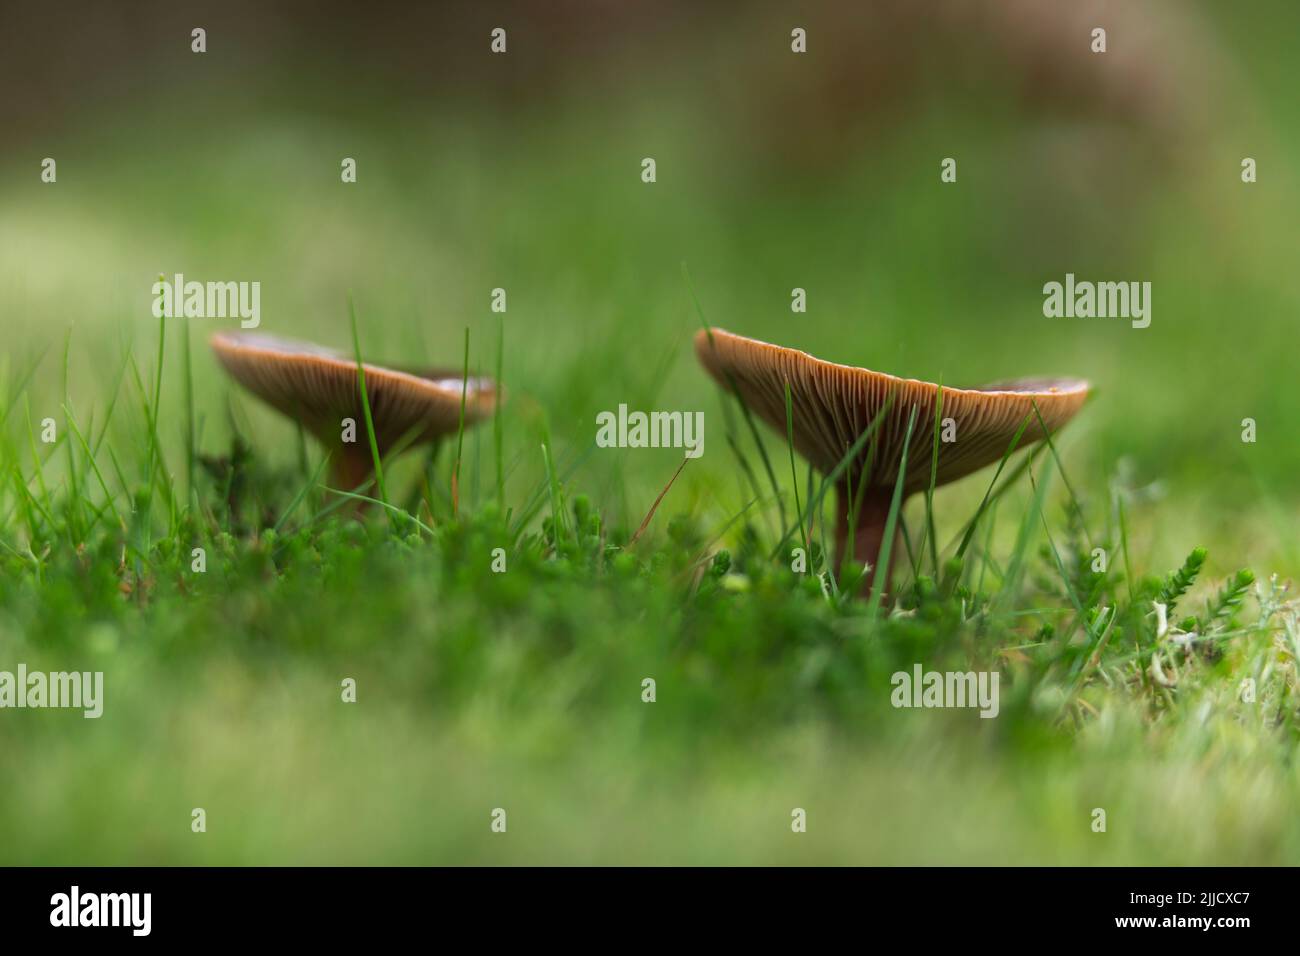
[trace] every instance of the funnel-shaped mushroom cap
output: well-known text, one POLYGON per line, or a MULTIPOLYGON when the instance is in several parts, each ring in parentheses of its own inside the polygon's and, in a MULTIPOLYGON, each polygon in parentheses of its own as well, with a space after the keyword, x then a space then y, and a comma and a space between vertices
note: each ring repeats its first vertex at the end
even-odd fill
MULTIPOLYGON (((869 478, 871 487, 894 487, 912 406, 918 407, 904 483, 905 495, 929 486, 938 385, 819 360, 801 351, 780 347, 713 328, 696 333, 695 348, 700 362, 729 393, 735 387, 750 410, 784 435, 786 431, 785 383, 790 384, 794 447, 825 475, 834 469, 883 408, 891 393, 895 396, 880 425, 850 468, 855 482, 873 443, 877 443, 869 478)), ((1022 448, 1045 437, 1037 416, 1053 432, 1069 421, 1083 404, 1089 386, 1077 379, 1027 379, 965 389, 943 387, 941 417, 956 422, 956 441, 939 443, 936 485, 951 482, 1000 459, 1027 415, 1029 419, 1017 448, 1022 448)))
MULTIPOLYGON (((342 419, 351 417, 358 425, 360 452, 369 457, 356 361, 343 355, 311 344, 245 332, 221 332, 213 337, 210 344, 223 366, 240 383, 282 413, 300 422, 330 447, 338 445, 342 419)), ((404 439, 414 444, 458 432, 463 390, 465 402, 465 421, 467 426, 491 416, 499 397, 495 382, 484 378, 465 379, 460 370, 406 371, 363 363, 368 396, 378 449, 383 455, 404 439)))

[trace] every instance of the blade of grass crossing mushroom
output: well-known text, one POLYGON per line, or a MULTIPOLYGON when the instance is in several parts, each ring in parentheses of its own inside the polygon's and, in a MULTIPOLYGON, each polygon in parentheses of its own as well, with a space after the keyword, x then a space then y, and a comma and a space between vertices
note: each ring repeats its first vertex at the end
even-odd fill
POLYGON ((381 500, 387 505, 388 499, 381 459, 378 449, 366 384, 364 366, 362 359, 354 300, 349 292, 348 302, 355 360, 357 367, 359 387, 368 439, 372 455, 376 484, 381 500))
MULTIPOLYGON (((865 463, 858 476, 857 490, 852 490, 851 483, 852 476, 850 473, 850 505, 848 511, 849 527, 856 527, 865 494, 870 482, 879 445, 879 434, 872 437, 865 463)), ((856 536, 850 535, 847 540, 848 550, 842 557, 841 566, 838 570, 841 575, 849 564, 858 560, 856 553, 856 536)), ((885 407, 891 407, 897 392, 891 388, 885 407)), ((866 556, 862 556, 864 565, 866 556)))
MULTIPOLYGON (((831 472, 823 477, 814 500, 810 502, 809 508, 819 508, 828 490, 833 487, 840 477, 865 446, 879 427, 893 403, 894 396, 892 392, 875 417, 868 426, 855 440, 831 472)), ((775 560, 780 554, 790 535, 797 529, 794 525, 785 529, 776 547, 771 554, 769 560, 775 560)))
POLYGON ((937 473, 943 400, 943 389, 941 379, 936 396, 933 429, 933 441, 930 479, 925 498, 926 526, 923 532, 929 543, 931 559, 936 581, 939 579, 940 573, 936 531, 934 522, 933 503, 934 493, 937 481, 937 473))
MULTIPOLYGON (((866 461, 859 475, 856 491, 850 490, 851 497, 848 512, 848 528, 856 528, 862 505, 874 466, 875 457, 879 444, 877 438, 873 438, 867 450, 866 461)), ((856 553, 856 535, 848 535, 847 540, 848 548, 842 559, 838 572, 842 575, 851 564, 857 562, 859 557, 856 553)), ((866 556, 862 556, 865 571, 866 556)), ((847 590, 855 590, 855 585, 847 590)))
POLYGON ((808 535, 804 525, 803 512, 799 496, 799 484, 794 453, 792 399, 790 385, 787 380, 784 384, 784 395, 786 418, 787 441, 796 510, 796 522, 800 532, 800 546, 807 549, 809 545, 808 535))
POLYGON ((874 574, 872 590, 868 606, 868 617, 873 619, 878 616, 889 566, 894 535, 901 507, 903 487, 913 431, 919 406, 913 405, 909 418, 899 467, 881 546, 874 574))
POLYGON ((458 517, 459 495, 459 481, 462 461, 465 420, 465 409, 468 384, 469 352, 469 328, 466 326, 464 340, 464 353, 462 383, 462 391, 460 403, 457 436, 457 449, 452 476, 452 497, 453 517, 458 517))
POLYGON ((811 506, 814 490, 814 469, 810 461, 806 466, 805 500, 808 504, 808 519, 806 528, 810 546, 814 528, 816 523, 817 514, 813 510, 811 506))

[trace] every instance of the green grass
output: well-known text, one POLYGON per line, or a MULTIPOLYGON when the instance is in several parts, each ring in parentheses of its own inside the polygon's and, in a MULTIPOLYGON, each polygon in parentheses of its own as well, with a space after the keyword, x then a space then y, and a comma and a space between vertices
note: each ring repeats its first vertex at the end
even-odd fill
MULTIPOLYGON (((0 712, 0 863, 514 862, 1292 864, 1300 860, 1299 612, 1285 585, 1300 571, 1293 334, 1300 279, 1290 260, 1300 189, 1283 149, 1296 143, 1289 54, 1255 57, 1260 38, 1239 24, 1225 34, 1255 104, 1158 162, 1140 130, 1029 111, 993 78, 934 88, 905 123, 851 126, 822 142, 790 131, 805 166, 773 158, 790 116, 721 112, 698 89, 719 68, 750 77, 752 35, 709 32, 711 47, 651 48, 645 62, 685 64, 591 97, 536 101, 534 117, 485 101, 415 103, 358 85, 343 102, 304 89, 293 110, 225 109, 218 133, 193 118, 252 89, 298 89, 291 66, 196 90, 179 81, 126 110, 81 114, 38 154, 59 156, 59 185, 40 186, 26 157, 0 162, 0 298, 8 339, 0 367, 0 668, 104 670, 105 716, 34 710, 0 712), (894 509, 903 534, 890 599, 860 597, 861 564, 832 567, 834 475, 812 476, 781 429, 767 430, 694 362, 690 337, 709 323, 842 361, 955 386, 1028 374, 1079 374, 1097 387, 1085 410, 1047 445, 1010 445, 999 464, 894 509), (217 321, 152 321, 145 292, 159 271, 264 283, 264 332, 310 339, 372 361, 496 372, 509 397, 491 423, 457 431, 454 451, 386 458, 375 486, 329 490, 324 453, 226 379, 203 345, 217 321), (1149 279, 1156 290, 1151 328, 1043 319, 1040 288, 1069 270, 1085 278, 1149 279), (706 412, 706 454, 683 467, 679 452, 595 448, 595 414, 618 406, 706 412), (893 709, 890 676, 919 662, 928 670, 999 670, 1001 714, 893 709), (355 187, 337 182, 338 150, 364 153, 355 187), (1244 188, 1234 170, 1246 151, 1261 153, 1261 182, 1244 188), (1095 149, 1059 149, 1061 126, 1099 138, 1095 149), (936 157, 960 155, 959 183, 939 186, 936 157), (645 187, 637 174, 642 156, 657 156, 660 181, 645 187), (490 312, 488 290, 509 288, 509 313, 490 312), (808 549, 808 573, 790 568, 793 537, 808 549), (808 314, 789 312, 791 287, 808 288, 808 314), (488 830, 493 807, 510 814, 505 837, 488 830), (809 832, 790 833, 792 808, 808 810, 809 832), (190 832, 191 808, 207 809, 208 833, 190 832), (1245 416, 1259 421, 1259 442, 1240 442, 1245 416), (173 128, 165 158, 144 150, 173 128)), ((912 420, 933 456, 942 423, 912 420)))
MULTIPOLYGON (((296 466, 236 452, 200 470, 189 506, 156 496, 167 469, 190 470, 153 440, 164 376, 160 369, 133 425, 147 468, 138 482, 116 489, 79 429, 66 457, 6 455, 3 652, 33 668, 105 670, 106 716, 94 722, 60 711, 6 713, 1 833, 7 862, 815 861, 820 862, 1289 862, 1300 847, 1300 830, 1282 810, 1300 791, 1292 757, 1297 737, 1297 607, 1278 584, 1241 572, 1223 584, 1203 580, 1204 550, 1167 572, 1131 579, 1117 568, 1095 569, 1093 541, 1115 557, 1124 549, 1108 506, 1095 513, 1072 494, 1049 508, 1047 444, 984 495, 933 567, 950 575, 944 587, 922 572, 889 604, 852 598, 818 552, 806 575, 770 555, 774 542, 750 508, 711 528, 701 507, 646 521, 644 544, 557 469, 543 428, 544 480, 513 487, 513 511, 547 498, 551 512, 541 524, 510 524, 495 494, 457 504, 451 492, 460 456, 435 472, 427 522, 379 499, 364 498, 401 521, 337 511, 341 493, 315 494, 323 459, 304 486, 296 466), (971 711, 915 712, 889 706, 890 675, 918 663, 932 670, 999 669, 1005 681, 999 718, 984 722, 971 711), (992 500, 1020 519, 1009 549, 998 548, 992 500), (494 843, 486 825, 494 806, 510 813, 509 842, 494 843), (800 805, 814 822, 807 841, 792 840, 787 815, 800 805), (191 807, 208 810, 209 833, 189 832, 191 807), (1174 629, 1158 634, 1154 601, 1166 603, 1174 629), (1094 806, 1108 810, 1108 833, 1089 830, 1094 806), (359 702, 341 702, 343 678, 357 679, 359 702), (206 572, 191 571, 192 548, 206 549, 206 572), (657 701, 641 702, 643 678, 656 679, 657 701), (496 547, 508 554, 505 574, 491 570, 496 547), (1257 681, 1254 702, 1241 700, 1244 679, 1257 681)), ((794 505, 799 473, 791 471, 796 530, 822 522, 820 497, 794 505)))

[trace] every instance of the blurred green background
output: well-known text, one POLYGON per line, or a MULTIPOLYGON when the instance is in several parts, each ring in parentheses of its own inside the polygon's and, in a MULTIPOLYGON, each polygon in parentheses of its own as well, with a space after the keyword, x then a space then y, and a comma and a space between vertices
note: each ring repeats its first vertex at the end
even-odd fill
MULTIPOLYGON (((1230 14, 1211 4, 1079 5, 1052 11, 1040 3, 937 4, 923 12, 901 2, 780 7, 576 3, 498 8, 380 4, 356 15, 342 5, 273 11, 237 4, 122 14, 89 6, 78 15, 31 6, 10 24, 5 104, 13 114, 0 185, 0 279, 11 364, 73 331, 73 403, 86 409, 110 387, 122 341, 152 353, 151 284, 159 273, 262 282, 263 330, 346 346, 348 290, 358 303, 367 355, 458 362, 466 326, 475 362, 491 368, 497 335, 489 290, 507 289, 505 380, 519 398, 510 426, 545 408, 559 442, 589 444, 597 411, 628 405, 716 410, 716 396, 689 351, 697 320, 681 270, 686 262, 711 323, 838 361, 958 385, 1036 373, 1084 375, 1097 384, 1098 398, 1067 436, 1083 467, 1100 479, 1127 458, 1136 484, 1156 483, 1168 497, 1152 559, 1172 562, 1186 553, 1189 512, 1202 543, 1232 542, 1234 563, 1297 567, 1293 442, 1287 428, 1298 416, 1290 332, 1300 283, 1293 261, 1298 198, 1291 4, 1263 2, 1230 14), (1042 286, 1070 272, 1081 279, 1151 281, 1154 321, 1141 331, 1120 320, 1044 319, 1042 286), (486 36, 497 22, 508 27, 508 54, 492 56, 486 36), (1108 53, 1088 51, 1093 22, 1108 26, 1108 53), (209 53, 189 52, 189 28, 207 27, 209 53), (789 52, 792 23, 808 30, 809 53, 789 52), (942 158, 958 159, 958 183, 939 183, 942 158), (790 313, 791 288, 808 290, 808 314, 790 313), (59 183, 39 182, 43 157, 57 158, 59 183), (358 160, 358 183, 340 183, 342 157, 358 160), (1257 159, 1259 183, 1241 183, 1240 160, 1257 159), (1258 443, 1239 441, 1243 417, 1258 420, 1258 443), (640 161, 655 157, 659 181, 642 184, 640 161)), ((673 454, 595 454, 586 472, 628 521, 671 474, 673 454)), ((195 369, 208 446, 222 445, 227 382, 202 354, 195 369)), ((733 465, 717 442, 684 480, 704 496, 733 465)), ((286 446, 287 425, 240 398, 272 449, 286 446)), ((200 351, 214 320, 191 330, 200 351)), ((58 395, 57 361, 44 376, 58 395)))
MULTIPOLYGON (((1029 374, 1081 375, 1096 384, 1096 398, 1062 436, 1062 450, 1084 497, 1105 503, 1111 481, 1146 491, 1130 521, 1136 563, 1165 569, 1204 543, 1214 576, 1243 565, 1291 576, 1299 567, 1294 326, 1300 302, 1296 5, 1291 3, 908 3, 710 4, 577 1, 528 5, 280 4, 9 5, 0 64, 0 314, 4 314, 6 381, 47 348, 32 388, 32 417, 62 401, 60 350, 71 328, 71 402, 83 419, 104 404, 125 347, 146 358, 157 347, 150 288, 158 274, 262 283, 262 331, 346 347, 351 291, 367 358, 457 364, 468 327, 472 364, 491 372, 498 334, 489 291, 505 287, 506 446, 511 494, 525 495, 543 476, 537 434, 544 415, 559 448, 574 456, 593 441, 597 412, 619 406, 706 411, 706 455, 686 469, 668 504, 722 522, 746 501, 723 441, 718 396, 690 353, 697 317, 683 262, 710 323, 837 361, 957 386, 1029 374), (1152 322, 1044 318, 1042 286, 1070 272, 1080 279, 1152 282, 1152 322), (489 53, 489 30, 507 28, 508 54, 489 53), (807 315, 790 313, 791 288, 807 289, 807 315), (1108 29, 1106 54, 1089 52, 1092 27, 1108 29), (192 27, 207 29, 207 54, 190 53, 192 27), (808 54, 789 51, 794 26, 807 29, 808 54), (358 183, 340 183, 342 158, 357 159, 358 183), (39 181, 45 156, 58 160, 58 184, 39 181), (958 160, 957 183, 939 182, 944 157, 958 160), (1258 161, 1258 183, 1240 181, 1242 158, 1258 161), (640 181, 642 158, 657 160, 657 183, 640 181), (1241 442, 1244 417, 1258 421, 1258 442, 1241 442)), ((477 728, 475 706, 431 729, 400 696, 351 723, 333 710, 332 665, 260 674, 255 656, 216 657, 201 675, 121 700, 119 732, 94 751, 64 749, 66 715, 5 715, 0 742, 31 733, 22 767, 4 762, 12 809, 1 826, 14 862, 492 860, 492 850, 457 842, 478 826, 485 780, 507 795, 565 785, 617 807, 631 785, 611 768, 641 737, 616 725, 590 754, 569 726, 540 770, 514 771, 513 745, 477 728), (154 834, 159 806, 202 805, 192 782, 242 793, 247 826, 188 857, 154 834), (276 746, 253 761, 266 776, 237 784, 219 769, 258 741, 276 746), (307 684, 322 694, 321 715, 286 714, 307 684), (392 826, 392 800, 432 819, 392 826), (313 788, 332 780, 328 808, 313 816, 313 788), (346 836, 335 826, 340 806, 354 809, 346 836)), ((976 758, 892 756, 932 738, 907 736, 868 760, 840 761, 833 732, 799 729, 711 759, 700 753, 677 764, 703 809, 682 824, 679 788, 656 795, 652 769, 636 776, 642 825, 572 825, 589 807, 552 800, 549 824, 574 835, 563 859, 808 860, 902 862, 1081 859, 1170 863, 1202 849, 1227 863, 1296 851, 1250 828, 1285 803, 1270 783, 1241 801, 1239 843, 1199 848, 1157 827, 1099 850, 1048 844, 1052 813, 1073 814, 1069 786, 1106 773, 1108 743, 1090 757, 991 770, 976 758), (791 849, 778 837, 796 791, 845 819, 899 815, 891 833, 821 834, 791 849), (750 841, 745 818, 766 813, 776 821, 776 842, 750 841), (685 828, 665 851, 654 834, 667 823, 685 828), (974 792, 978 820, 951 815, 974 792), (989 820, 987 807, 1004 807, 1021 825, 989 820)), ((297 451, 291 426, 233 389, 203 346, 219 319, 172 325, 168 361, 190 334, 204 450, 229 447, 228 403, 267 463, 290 465, 297 451)), ((574 478, 617 523, 634 527, 677 466, 678 452, 596 450, 574 478)), ((940 540, 947 541, 986 486, 979 476, 939 493, 940 540)), ((1153 762, 1124 799, 1162 799, 1184 771, 1153 762)), ((468 467, 471 499, 491 493, 486 436, 474 434, 468 467)), ((184 414, 170 365, 160 431, 178 449, 184 414)), ((26 622, 8 613, 0 634, 34 666, 26 622)), ((132 672, 127 631, 109 639, 123 676, 132 672)), ((112 723, 76 720, 76 732, 111 734, 112 723)), ((109 441, 141 442, 123 423, 109 441)), ((414 635, 445 625, 409 621, 414 635)))

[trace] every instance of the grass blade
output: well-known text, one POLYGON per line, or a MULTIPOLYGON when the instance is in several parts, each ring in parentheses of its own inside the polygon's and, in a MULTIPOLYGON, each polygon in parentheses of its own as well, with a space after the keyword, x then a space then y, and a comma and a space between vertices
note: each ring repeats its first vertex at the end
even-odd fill
POLYGON ((372 416, 366 385, 364 365, 362 361, 354 301, 349 292, 348 302, 355 359, 357 366, 359 387, 367 432, 380 499, 387 506, 388 499, 381 460, 376 440, 372 416))
POLYGON ((787 439, 792 479, 792 483, 794 490, 796 510, 796 522, 799 528, 801 546, 805 548, 809 546, 808 535, 804 527, 803 518, 803 513, 799 497, 799 485, 794 453, 792 399, 790 386, 788 380, 784 385, 784 394, 786 415, 787 439))
POLYGON ((868 617, 873 620, 878 616, 889 567, 894 536, 901 508, 903 486, 905 478, 911 438, 918 412, 918 406, 913 405, 909 418, 899 467, 880 551, 874 571, 872 590, 868 605, 868 617))

